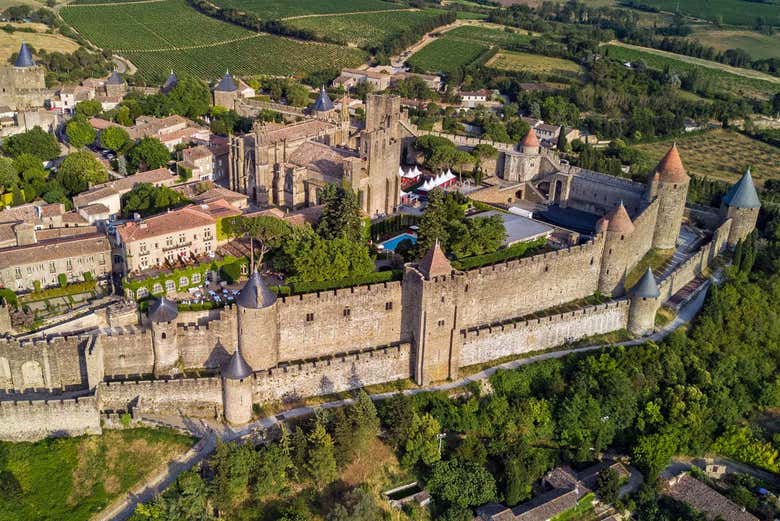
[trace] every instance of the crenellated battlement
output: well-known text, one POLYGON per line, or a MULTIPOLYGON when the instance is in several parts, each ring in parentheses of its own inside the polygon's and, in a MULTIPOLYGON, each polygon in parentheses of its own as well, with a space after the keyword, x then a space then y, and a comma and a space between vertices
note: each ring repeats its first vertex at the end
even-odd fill
POLYGON ((597 249, 599 243, 603 240, 601 235, 597 235, 595 239, 590 240, 582 244, 572 246, 558 250, 543 253, 528 257, 506 261, 466 271, 465 274, 470 278, 477 278, 480 276, 497 272, 503 272, 515 270, 520 270, 526 267, 536 267, 540 265, 565 259, 597 249))
POLYGON ((368 359, 374 359, 383 357, 388 358, 395 358, 408 356, 411 350, 411 345, 407 342, 392 345, 366 349, 361 351, 345 353, 338 353, 331 356, 321 358, 314 360, 303 360, 288 362, 279 365, 266 371, 256 372, 254 376, 256 380, 268 376, 275 376, 279 374, 285 374, 297 372, 307 372, 325 367, 354 364, 364 362, 368 359))

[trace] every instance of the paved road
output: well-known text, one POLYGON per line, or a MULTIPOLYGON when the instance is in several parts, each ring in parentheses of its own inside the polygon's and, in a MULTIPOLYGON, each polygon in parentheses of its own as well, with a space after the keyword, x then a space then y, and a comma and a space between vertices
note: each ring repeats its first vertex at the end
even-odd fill
MULTIPOLYGON (((174 482, 181 473, 192 468, 213 452, 216 446, 215 440, 218 436, 224 441, 232 441, 258 434, 282 421, 311 415, 318 409, 330 409, 352 404, 354 399, 342 399, 313 406, 300 407, 262 418, 248 425, 235 429, 213 422, 183 418, 150 418, 150 422, 186 430, 202 438, 200 451, 190 451, 160 474, 130 492, 123 500, 115 502, 111 507, 94 517, 92 521, 124 521, 131 515, 138 503, 148 502, 168 486, 174 482)), ((411 395, 433 391, 447 391, 468 385, 469 383, 487 379, 500 370, 512 369, 540 361, 561 358, 573 353, 582 353, 602 349, 606 344, 601 344, 544 353, 494 366, 459 380, 443 383, 428 387, 405 390, 402 394, 411 395)), ((698 295, 685 305, 674 320, 652 335, 638 339, 616 343, 615 345, 632 346, 651 341, 658 342, 680 327, 689 323, 696 315, 704 303, 707 285, 703 285, 698 295)), ((398 392, 388 392, 370 395, 373 400, 383 400, 394 396, 398 392)))

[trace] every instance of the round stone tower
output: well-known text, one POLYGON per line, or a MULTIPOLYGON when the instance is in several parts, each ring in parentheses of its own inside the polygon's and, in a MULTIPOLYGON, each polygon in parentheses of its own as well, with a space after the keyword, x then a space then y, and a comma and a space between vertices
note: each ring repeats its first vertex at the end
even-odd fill
POLYGON ((540 152, 540 143, 533 128, 531 128, 518 144, 519 148, 522 153, 528 155, 538 155, 540 152))
POLYGON ((277 296, 266 284, 259 273, 254 270, 249 279, 236 297, 237 311, 238 345, 250 366, 257 370, 265 370, 276 366, 278 362, 278 356, 279 334, 277 296))
POLYGON ((660 292, 653 274, 649 267, 647 271, 640 280, 629 292, 630 302, 628 322, 628 328, 631 333, 635 335, 640 336, 652 333, 655 328, 655 319, 660 303, 660 292))
POLYGON ((728 218, 733 219, 727 242, 730 247, 734 247, 740 240, 744 240, 755 228, 761 204, 752 179, 749 167, 738 182, 734 184, 723 198, 721 206, 721 215, 724 219, 728 218))
POLYGON ((154 356, 154 374, 157 376, 173 374, 178 372, 177 365, 179 358, 179 354, 176 336, 176 320, 178 316, 178 308, 176 303, 165 298, 161 297, 150 304, 148 312, 148 319, 151 325, 154 356))
POLYGON ((604 235, 604 248, 599 279, 599 292, 605 295, 616 297, 624 294, 624 283, 626 272, 628 268, 626 259, 631 252, 627 251, 625 244, 626 239, 634 232, 635 227, 621 200, 618 206, 599 220, 597 224, 597 232, 604 235))
POLYGON ((222 368, 221 373, 223 389, 223 407, 225 420, 229 423, 235 425, 247 424, 252 418, 252 410, 253 392, 251 376, 253 372, 243 357, 238 346, 230 359, 222 368))
POLYGON ((676 144, 674 144, 661 160, 650 178, 649 193, 657 197, 659 205, 652 246, 659 249, 672 249, 676 247, 676 242, 680 232, 688 189, 690 180, 682 163, 676 144))

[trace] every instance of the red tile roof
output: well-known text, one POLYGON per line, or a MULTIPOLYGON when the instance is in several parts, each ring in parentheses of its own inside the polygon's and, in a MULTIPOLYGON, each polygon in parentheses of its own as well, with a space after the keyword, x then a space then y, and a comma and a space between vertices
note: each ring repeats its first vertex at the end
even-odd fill
POLYGON ((660 182, 667 183, 682 183, 687 182, 689 178, 684 167, 675 143, 664 156, 656 167, 656 171, 659 175, 660 182))
POLYGON ((431 249, 430 249, 420 262, 418 266, 419 269, 428 280, 438 276, 449 275, 453 270, 452 266, 444 254, 441 248, 438 239, 431 249))
POLYGON ((528 132, 523 138, 520 142, 520 147, 539 147, 540 145, 539 141, 533 128, 531 128, 528 132))

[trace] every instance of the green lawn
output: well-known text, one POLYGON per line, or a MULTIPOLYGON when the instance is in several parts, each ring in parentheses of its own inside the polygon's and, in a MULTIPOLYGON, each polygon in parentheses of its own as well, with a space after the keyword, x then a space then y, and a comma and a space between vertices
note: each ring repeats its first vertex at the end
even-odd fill
POLYGON ((108 505, 114 498, 127 491, 157 467, 186 451, 193 443, 192 439, 172 431, 152 429, 132 429, 123 431, 107 431, 101 436, 85 436, 74 438, 47 439, 36 443, 0 443, 0 521, 85 521, 108 505))

